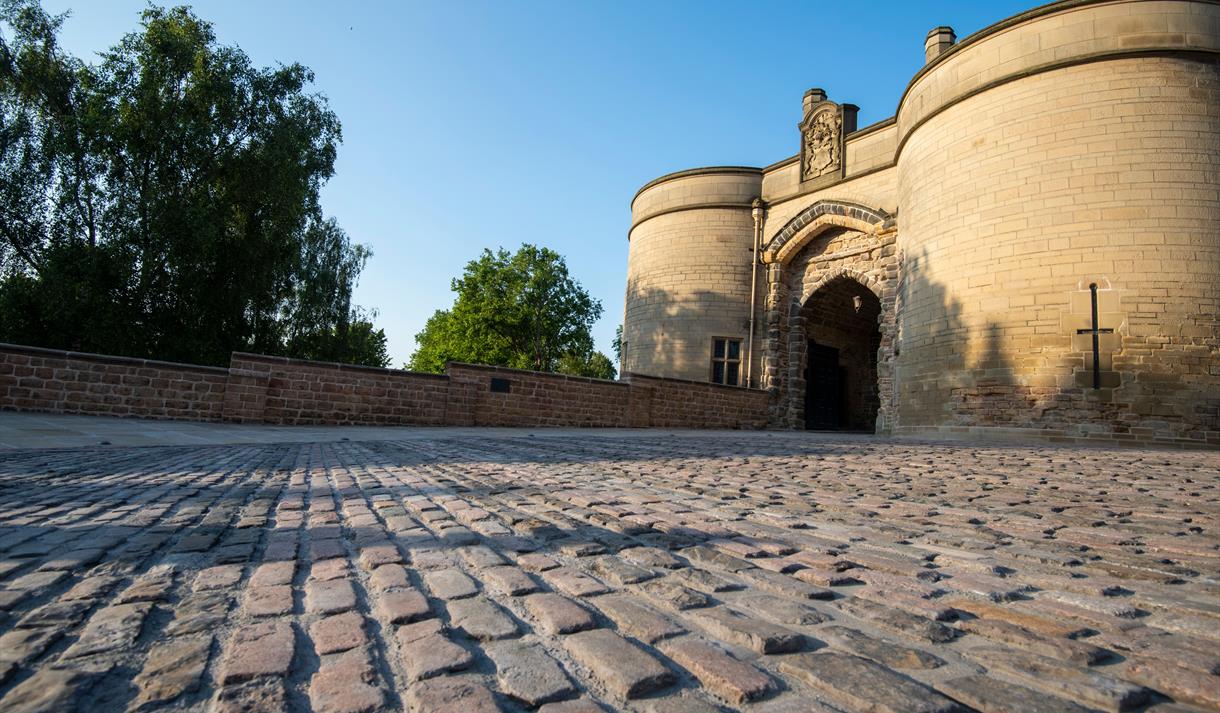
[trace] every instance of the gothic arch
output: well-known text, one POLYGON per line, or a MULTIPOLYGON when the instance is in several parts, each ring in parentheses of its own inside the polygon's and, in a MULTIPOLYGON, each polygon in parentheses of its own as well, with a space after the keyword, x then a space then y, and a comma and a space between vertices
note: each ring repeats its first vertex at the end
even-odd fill
POLYGON ((772 390, 771 423, 776 426, 799 429, 810 425, 810 395, 827 386, 809 380, 826 371, 813 371, 811 342, 819 348, 818 364, 826 360, 828 351, 838 351, 842 384, 847 384, 852 403, 844 402, 839 412, 851 414, 852 428, 860 427, 867 412, 875 413, 872 430, 883 434, 893 428, 897 292, 896 273, 901 254, 896 250, 897 229, 892 215, 845 202, 819 201, 791 220, 769 243, 766 254, 767 303, 763 385, 772 390), (864 301, 852 304, 856 294, 864 301), (855 408, 864 403, 868 409, 855 408))
POLYGON ((793 290, 786 346, 789 371, 785 392, 782 396, 793 427, 877 432, 884 424, 882 401, 887 397, 879 376, 884 359, 882 321, 885 305, 875 285, 852 269, 834 269, 818 279, 810 290, 793 290), (796 295, 802 292, 807 296, 796 302, 796 295))
POLYGON ((872 277, 851 267, 840 266, 831 270, 820 278, 817 282, 810 286, 799 296, 798 305, 803 306, 808 303, 809 299, 822 288, 839 279, 851 279, 866 288, 876 296, 878 300, 884 302, 886 298, 879 283, 872 277))
POLYGON ((832 200, 819 200, 807 207, 786 223, 764 248, 762 261, 766 263, 784 263, 807 243, 819 234, 832 227, 841 227, 873 234, 893 226, 893 216, 885 211, 846 201, 832 200))

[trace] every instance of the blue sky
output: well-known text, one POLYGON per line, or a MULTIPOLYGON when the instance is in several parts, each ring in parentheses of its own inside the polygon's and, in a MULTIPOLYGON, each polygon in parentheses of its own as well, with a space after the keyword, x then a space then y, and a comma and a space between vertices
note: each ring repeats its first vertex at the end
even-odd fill
MULTIPOLYGON (((357 290, 357 303, 378 310, 397 367, 414 351, 414 337, 434 310, 451 305, 450 280, 485 247, 514 249, 524 241, 551 247, 566 257, 570 271, 605 307, 593 334, 606 354, 623 311, 630 199, 643 183, 668 172, 706 165, 765 165, 795 154, 801 97, 808 87, 824 87, 833 100, 857 104, 860 127, 890 117, 907 82, 923 63, 923 38, 935 25, 952 25, 960 37, 1036 4, 1031 0, 935 2, 569 2, 351 2, 284 0, 201 0, 192 4, 197 14, 213 23, 222 43, 239 45, 257 64, 300 62, 316 72, 315 90, 325 95, 344 125, 336 175, 324 189, 323 205, 357 241, 371 245, 374 253, 357 290)), ((67 50, 88 59, 136 27, 143 0, 43 0, 49 11, 73 10, 61 36, 67 50)))

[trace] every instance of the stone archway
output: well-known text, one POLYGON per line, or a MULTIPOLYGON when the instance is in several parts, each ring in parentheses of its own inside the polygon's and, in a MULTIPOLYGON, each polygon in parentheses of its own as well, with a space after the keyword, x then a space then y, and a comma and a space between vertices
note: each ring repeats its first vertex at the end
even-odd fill
POLYGON ((818 200, 792 218, 771 238, 765 244, 762 257, 764 263, 782 264, 787 262, 802 248, 821 233, 836 227, 874 235, 886 231, 893 231, 894 217, 885 211, 845 201, 833 200, 818 200))
POLYGON ((820 419, 812 419, 819 427, 887 432, 894 427, 894 363, 896 355, 897 313, 900 255, 897 249, 895 217, 883 211, 837 201, 819 200, 790 220, 765 245, 762 257, 766 265, 766 338, 764 342, 763 386, 771 392, 770 426, 802 430, 807 427, 806 411, 812 404, 807 386, 816 373, 809 371, 812 339, 821 364, 836 363, 842 368, 838 381, 823 379, 821 389, 842 388, 835 409, 823 410, 820 419))
POLYGON ((822 430, 875 431, 880 405, 880 393, 878 375, 878 355, 881 343, 879 324, 882 307, 880 297, 859 281, 845 274, 822 280, 801 306, 800 330, 804 336, 803 354, 798 340, 791 340, 798 353, 791 356, 802 361, 803 395, 794 387, 792 397, 798 397, 797 409, 804 428, 822 430))

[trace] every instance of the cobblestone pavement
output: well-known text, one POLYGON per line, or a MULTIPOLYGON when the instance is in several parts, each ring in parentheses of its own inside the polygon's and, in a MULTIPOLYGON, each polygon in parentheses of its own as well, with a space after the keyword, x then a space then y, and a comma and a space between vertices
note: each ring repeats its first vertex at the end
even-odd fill
POLYGON ((736 433, 619 438, 504 435, 386 441, 10 451, 0 455, 0 710, 427 711, 770 711, 1157 711, 1220 710, 1220 453, 944 445, 775 438, 736 433))

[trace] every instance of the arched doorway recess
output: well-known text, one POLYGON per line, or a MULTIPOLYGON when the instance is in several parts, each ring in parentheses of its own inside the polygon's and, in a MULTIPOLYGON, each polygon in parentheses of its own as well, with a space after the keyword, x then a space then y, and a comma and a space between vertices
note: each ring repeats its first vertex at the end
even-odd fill
POLYGON ((826 282, 812 293, 801 309, 805 340, 803 366, 805 392, 803 396, 804 426, 808 429, 825 430, 874 431, 881 402, 878 378, 878 355, 882 338, 878 323, 882 308, 880 299, 868 288, 848 276, 840 276, 826 282))
POLYGON ((896 368, 901 255, 893 216, 885 211, 843 201, 821 199, 788 219, 762 250, 762 261, 766 266, 766 338, 764 342, 763 386, 773 394, 769 422, 774 427, 797 429, 812 427, 888 433, 893 426, 893 399, 896 368))

